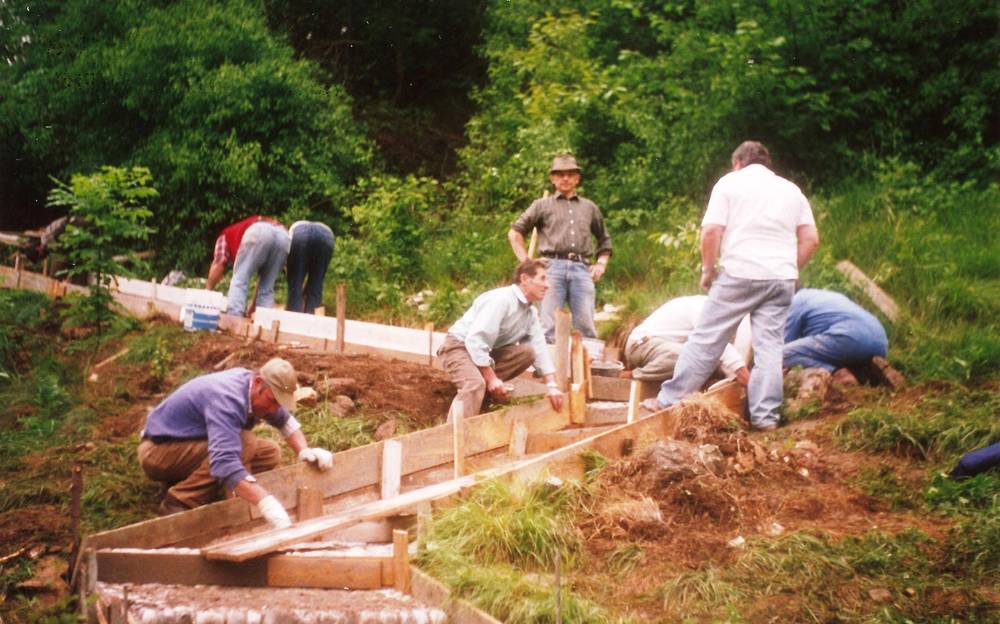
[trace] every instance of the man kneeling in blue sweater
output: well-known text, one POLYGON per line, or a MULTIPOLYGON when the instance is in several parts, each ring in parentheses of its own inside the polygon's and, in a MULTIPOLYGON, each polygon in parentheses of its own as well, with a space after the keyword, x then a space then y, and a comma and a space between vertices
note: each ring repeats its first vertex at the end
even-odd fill
POLYGON ((300 460, 312 462, 322 471, 331 467, 333 454, 322 448, 310 448, 298 422, 289 412, 294 409, 294 393, 297 387, 297 377, 292 365, 283 359, 273 358, 257 371, 237 368, 198 377, 182 385, 149 413, 138 450, 139 465, 150 479, 164 483, 168 488, 160 506, 161 515, 184 511, 221 498, 220 486, 257 506, 262 515, 272 527, 281 528, 291 525, 289 516, 276 498, 259 485, 253 475, 276 467, 280 463, 281 449, 275 442, 258 438, 251 430, 261 420, 280 430, 288 443, 297 452, 300 460))

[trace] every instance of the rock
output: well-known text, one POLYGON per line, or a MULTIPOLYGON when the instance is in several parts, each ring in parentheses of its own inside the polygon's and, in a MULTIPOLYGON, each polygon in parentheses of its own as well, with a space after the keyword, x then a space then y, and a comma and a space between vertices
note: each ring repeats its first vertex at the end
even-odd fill
POLYGON ((768 536, 773 537, 777 537, 784 533, 784 528, 779 522, 773 522, 766 528, 765 532, 768 536))
POLYGON ((301 371, 297 371, 297 380, 300 386, 313 386, 315 383, 315 376, 310 373, 301 371))
POLYGON ((875 588, 868 591, 869 596, 872 601, 879 603, 886 603, 891 602, 892 598, 891 592, 887 589, 883 588, 875 588))
POLYGON ((396 434, 397 422, 395 418, 392 418, 380 424, 374 433, 374 440, 379 441, 391 438, 396 434))
POLYGON ((349 396, 343 395, 336 395, 330 403, 330 409, 333 414, 338 417, 344 417, 349 415, 355 410, 355 403, 349 396))
POLYGON ((312 387, 299 387, 294 393, 294 400, 296 405, 299 406, 312 407, 316 405, 318 400, 318 393, 312 387))
POLYGON ((871 359, 871 366, 873 377, 883 384, 890 386, 893 390, 897 390, 905 385, 905 377, 889 364, 889 363, 884 357, 876 356, 871 359))
POLYGON ((315 387, 319 394, 325 397, 340 395, 345 395, 352 399, 356 399, 358 395, 357 381, 352 378, 324 378, 316 382, 315 387))
POLYGON ((708 473, 723 474, 725 469, 725 461, 715 444, 698 446, 682 440, 660 440, 649 447, 641 462, 642 479, 644 488, 648 491, 661 489, 676 481, 708 473))
POLYGON ((727 546, 731 548, 740 549, 745 548, 746 542, 745 538, 742 536, 737 536, 727 542, 727 546))
POLYGON ((831 384, 832 376, 828 371, 817 368, 807 368, 800 372, 800 382, 796 397, 788 401, 787 410, 791 415, 805 411, 812 406, 822 405, 831 384))
POLYGON ((819 449, 818 445, 811 441, 807 440, 799 440, 794 447, 797 449, 803 449, 814 453, 818 453, 819 449))

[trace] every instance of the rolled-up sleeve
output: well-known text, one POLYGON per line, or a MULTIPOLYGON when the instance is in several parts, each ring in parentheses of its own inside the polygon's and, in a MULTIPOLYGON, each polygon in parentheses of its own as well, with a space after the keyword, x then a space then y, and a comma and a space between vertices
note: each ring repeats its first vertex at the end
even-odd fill
POLYGON ((531 230, 539 224, 540 216, 540 204, 542 200, 536 200, 511 224, 511 229, 523 235, 521 236, 530 234, 531 230))
POLYGON ((612 241, 602 214, 599 208, 595 204, 594 213, 591 222, 591 231, 597 241, 597 248, 595 253, 595 257, 599 257, 602 255, 610 255, 613 253, 612 248, 612 241))

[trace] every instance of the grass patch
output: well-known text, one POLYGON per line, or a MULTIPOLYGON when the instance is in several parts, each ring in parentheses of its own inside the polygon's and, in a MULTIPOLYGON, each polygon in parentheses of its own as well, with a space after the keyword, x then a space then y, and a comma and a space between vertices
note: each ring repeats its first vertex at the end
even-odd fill
POLYGON ((848 449, 887 453, 939 462, 952 461, 961 454, 1000 440, 1000 422, 995 418, 1000 409, 1000 396, 993 392, 953 387, 947 391, 936 395, 929 393, 905 413, 882 405, 854 409, 836 428, 836 433, 841 444, 848 449))

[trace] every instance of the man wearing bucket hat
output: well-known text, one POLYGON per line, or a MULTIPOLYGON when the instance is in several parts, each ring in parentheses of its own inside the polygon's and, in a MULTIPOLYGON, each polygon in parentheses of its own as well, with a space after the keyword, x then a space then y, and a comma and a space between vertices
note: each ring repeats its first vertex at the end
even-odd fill
POLYGON ((541 304, 541 322, 548 343, 554 342, 555 311, 568 303, 572 315, 573 325, 585 337, 597 338, 594 323, 595 291, 594 283, 603 276, 612 252, 611 239, 600 210, 595 203, 576 194, 575 190, 581 180, 581 169, 572 155, 562 154, 554 158, 550 171, 550 180, 555 188, 555 194, 535 200, 531 205, 510 227, 508 239, 519 262, 529 258, 524 236, 530 236, 532 229, 537 227, 539 255, 549 259, 548 277, 550 288, 541 304))
POLYGON ((280 503, 257 483, 253 475, 276 467, 280 462, 281 452, 277 443, 256 437, 252 430, 261 419, 280 431, 301 460, 313 463, 320 470, 331 468, 333 454, 324 449, 309 446, 298 422, 289 412, 294 409, 294 393, 297 387, 297 377, 291 363, 274 357, 256 371, 244 368, 235 368, 198 377, 182 385, 151 411, 147 418, 138 452, 140 466, 149 478, 162 483, 166 491, 159 508, 162 515, 183 511, 220 499, 220 487, 256 505, 264 518, 275 528, 290 526, 290 519, 280 503))

